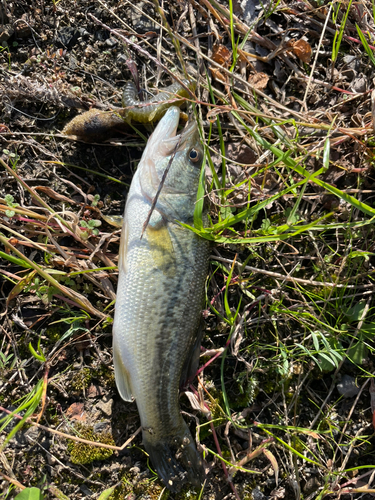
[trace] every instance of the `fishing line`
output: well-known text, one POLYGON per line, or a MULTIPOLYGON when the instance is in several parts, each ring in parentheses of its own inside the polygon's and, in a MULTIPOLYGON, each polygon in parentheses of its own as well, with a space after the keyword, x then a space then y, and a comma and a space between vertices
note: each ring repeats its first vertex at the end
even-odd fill
POLYGON ((166 177, 169 171, 178 149, 181 141, 182 135, 180 135, 171 157, 169 161, 168 165, 163 174, 162 178, 155 196, 153 199, 151 207, 146 219, 145 223, 143 225, 142 232, 140 238, 141 240, 142 238, 144 233, 149 223, 151 217, 156 205, 159 196, 162 188, 165 182, 166 177))

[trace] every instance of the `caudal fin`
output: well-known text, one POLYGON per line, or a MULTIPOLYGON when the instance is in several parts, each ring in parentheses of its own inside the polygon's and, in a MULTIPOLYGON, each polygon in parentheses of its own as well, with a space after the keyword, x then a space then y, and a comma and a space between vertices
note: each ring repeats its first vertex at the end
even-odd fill
POLYGON ((143 430, 143 443, 154 467, 165 484, 167 488, 173 492, 177 492, 186 484, 190 484, 196 488, 200 488, 204 479, 204 475, 203 462, 197 451, 190 432, 184 421, 184 428, 176 435, 172 435, 159 439, 155 436, 150 434, 147 430, 143 430))

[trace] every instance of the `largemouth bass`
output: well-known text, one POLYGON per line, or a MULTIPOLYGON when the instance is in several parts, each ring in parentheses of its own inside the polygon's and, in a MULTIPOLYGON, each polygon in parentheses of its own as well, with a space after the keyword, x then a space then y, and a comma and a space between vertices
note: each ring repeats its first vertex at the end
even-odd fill
POLYGON ((113 351, 116 383, 121 397, 127 401, 136 400, 142 427, 144 445, 154 466, 168 488, 176 492, 184 482, 199 487, 204 477, 203 465, 188 427, 179 412, 179 384, 191 376, 197 367, 200 345, 199 330, 209 252, 209 243, 175 221, 180 221, 192 224, 203 151, 195 121, 189 122, 180 136, 176 136, 180 113, 179 107, 170 107, 160 122, 148 142, 130 188, 125 209, 119 256, 119 276, 113 333, 113 351), (162 177, 169 164, 170 167, 153 212, 141 239, 143 228, 162 177))

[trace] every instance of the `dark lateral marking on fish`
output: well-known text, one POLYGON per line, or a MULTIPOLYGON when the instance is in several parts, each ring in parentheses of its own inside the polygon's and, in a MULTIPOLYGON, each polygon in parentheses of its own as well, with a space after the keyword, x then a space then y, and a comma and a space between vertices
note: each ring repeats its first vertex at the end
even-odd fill
POLYGON ((152 203, 150 210, 148 214, 145 222, 143 226, 142 231, 140 238, 141 240, 146 229, 148 225, 155 207, 162 188, 175 156, 181 141, 182 135, 180 135, 172 155, 170 159, 167 167, 164 172, 157 191, 153 200, 152 203))

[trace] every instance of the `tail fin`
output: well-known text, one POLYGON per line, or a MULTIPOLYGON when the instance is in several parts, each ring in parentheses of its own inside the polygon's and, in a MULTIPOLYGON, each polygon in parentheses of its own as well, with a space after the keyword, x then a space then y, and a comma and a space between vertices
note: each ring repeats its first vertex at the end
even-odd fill
POLYGON ((165 484, 167 488, 173 492, 178 492, 184 484, 190 484, 197 488, 200 488, 204 479, 204 475, 203 462, 197 451, 190 432, 185 422, 183 420, 183 426, 179 431, 177 435, 169 435, 159 439, 155 436, 151 434, 145 428, 143 431, 143 443, 151 459, 153 465, 165 484))

